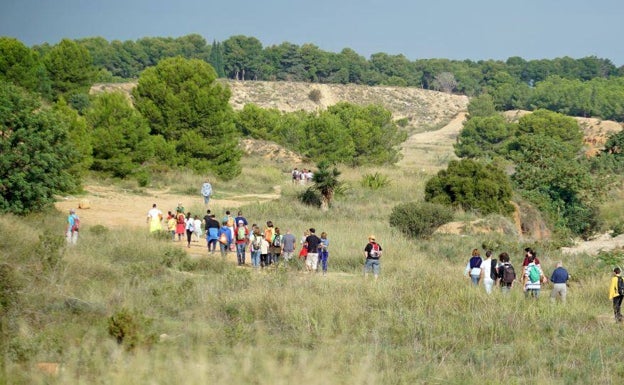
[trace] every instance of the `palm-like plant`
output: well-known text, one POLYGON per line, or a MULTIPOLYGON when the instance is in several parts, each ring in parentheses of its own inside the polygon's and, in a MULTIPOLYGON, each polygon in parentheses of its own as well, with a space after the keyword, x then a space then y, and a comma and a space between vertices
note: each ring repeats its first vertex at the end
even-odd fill
POLYGON ((337 177, 342 173, 334 166, 330 171, 330 164, 326 161, 322 161, 317 165, 318 171, 313 176, 313 180, 314 184, 313 188, 320 193, 322 197, 321 204, 321 209, 325 211, 329 209, 335 191, 341 184, 337 177))

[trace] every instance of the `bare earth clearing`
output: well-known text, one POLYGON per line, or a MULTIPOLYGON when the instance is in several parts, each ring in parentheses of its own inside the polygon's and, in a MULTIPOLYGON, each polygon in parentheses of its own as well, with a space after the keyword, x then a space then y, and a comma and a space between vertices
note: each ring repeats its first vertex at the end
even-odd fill
MULTIPOLYGON (((392 112, 395 119, 406 118, 408 122, 407 129, 414 132, 402 146, 403 159, 398 163, 400 167, 433 174, 446 166, 450 160, 455 159, 453 145, 466 117, 467 97, 411 88, 393 87, 371 87, 352 85, 336 85, 282 82, 253 82, 225 81, 232 91, 231 104, 236 109, 241 109, 246 103, 253 103, 264 108, 273 108, 287 112, 299 110, 311 111, 325 108, 338 102, 345 101, 363 105, 373 103, 381 104, 392 112), (317 89, 321 92, 321 99, 316 103, 309 99, 310 91, 317 89), (438 126, 442 123, 447 124, 435 131, 418 132, 438 126)), ((168 191, 146 190, 144 194, 138 195, 113 186, 90 185, 83 187, 87 194, 80 197, 66 197, 56 203, 56 207, 64 212, 71 208, 78 208, 81 200, 88 201, 90 209, 79 209, 78 213, 87 227, 99 224, 112 228, 131 227, 144 227, 147 232, 146 213, 154 202, 165 212, 175 207, 179 201, 188 207, 192 204, 202 204, 200 195, 192 196, 175 194, 168 191)), ((593 154, 603 146, 609 134, 623 129, 620 123, 589 118, 576 118, 585 134, 586 153, 593 154)), ((241 146, 247 153, 251 151, 279 163, 287 162, 291 164, 300 160, 297 155, 269 142, 260 143, 247 139, 241 142, 241 146)), ((624 235, 617 237, 602 236, 593 241, 580 243, 576 247, 564 249, 566 253, 586 252, 592 254, 624 246, 624 235)), ((277 188, 274 194, 244 195, 231 197, 227 200, 211 200, 215 205, 234 209, 248 202, 251 197, 261 202, 278 198, 280 192, 277 188)), ((129 94, 135 83, 101 84, 92 86, 91 93, 121 91, 129 94)), ((524 111, 510 111, 505 114, 509 120, 516 120, 528 112, 524 111)), ((191 249, 191 254, 205 253, 205 243, 198 242, 191 249)))

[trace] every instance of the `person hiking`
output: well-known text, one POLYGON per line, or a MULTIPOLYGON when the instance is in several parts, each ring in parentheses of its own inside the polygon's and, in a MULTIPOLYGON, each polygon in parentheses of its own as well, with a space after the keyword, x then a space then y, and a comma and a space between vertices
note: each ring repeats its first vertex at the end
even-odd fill
POLYGON ((531 254, 529 257, 529 263, 524 270, 523 278, 524 280, 524 285, 525 297, 527 298, 531 297, 538 300, 541 289, 541 284, 544 279, 544 275, 540 265, 535 263, 535 256, 531 254))
POLYGON ((154 232, 162 230, 162 223, 163 215, 161 210, 157 208, 157 204, 155 202, 150 209, 147 214, 147 222, 149 226, 149 231, 154 232))
POLYGON ((567 282, 569 279, 569 274, 567 270, 563 267, 562 261, 557 261, 556 267, 551 276, 551 281, 553 284, 553 288, 550 297, 552 302, 555 302, 557 297, 559 297, 564 304, 566 302, 567 292, 567 282))
POLYGON ((222 221, 222 225, 218 231, 218 237, 220 248, 221 255, 224 259, 226 257, 229 250, 230 250, 230 246, 232 242, 232 231, 231 231, 227 221, 222 221))
POLYGON ((295 250, 296 241, 296 237, 292 234, 290 229, 287 229, 285 234, 282 237, 282 253, 284 262, 287 263, 293 258, 295 250))
POLYGON ((274 233, 269 251, 270 255, 271 262, 277 266, 279 263, 279 259, 282 253, 283 241, 280 228, 275 226, 274 233))
POLYGON ((321 241, 319 237, 315 233, 315 228, 310 228, 309 231, 310 234, 306 237, 306 241, 307 247, 308 252, 306 258, 306 267, 307 271, 312 273, 316 272, 318 265, 318 247, 321 241))
POLYGON ((365 263, 365 267, 364 272, 365 278, 372 271, 375 280, 377 280, 380 273, 380 257, 381 259, 383 248, 376 241, 376 236, 371 234, 368 238, 368 242, 364 249, 365 263))
POLYGON ((212 255, 216 250, 216 246, 218 242, 220 224, 216 219, 214 214, 210 214, 210 215, 206 224, 206 234, 207 246, 208 250, 212 255))
POLYGON ((80 220, 76 212, 73 208, 69 210, 69 214, 67 218, 67 224, 65 233, 66 235, 66 239, 67 243, 74 245, 77 243, 78 236, 79 234, 80 220))
POLYGON ((206 179, 201 188, 201 194, 203 197, 205 206, 207 207, 209 203, 210 198, 212 194, 212 186, 208 179, 206 179))
POLYGON ((235 233, 236 253, 238 266, 245 266, 246 255, 245 257, 247 243, 249 242, 249 231, 247 227, 243 221, 239 219, 235 233))
POLYGON ((469 276, 471 278, 471 282, 476 286, 478 286, 480 280, 481 274, 481 269, 482 259, 479 250, 475 248, 472 250, 471 257, 466 266, 464 273, 465 276, 469 276))
POLYGON ((492 258, 492 251, 487 249, 486 254, 486 259, 482 261, 481 268, 481 281, 483 282, 486 293, 489 294, 492 292, 492 289, 496 280, 497 276, 496 266, 497 262, 496 260, 492 258))
POLYGON ((621 309, 622 301, 624 298, 624 283, 621 276, 621 269, 617 266, 613 271, 613 275, 610 282, 609 291, 609 299, 612 299, 614 315, 616 323, 621 323, 623 318, 621 313, 621 309))
POLYGON ((263 236, 259 227, 254 225, 252 228, 252 233, 249 237, 250 250, 252 266, 254 268, 259 268, 261 259, 262 245, 263 241, 265 241, 263 236))
POLYGON ((510 262, 510 258, 508 252, 501 252, 498 257, 500 263, 497 267, 497 281, 501 288, 501 292, 508 293, 512 287, 516 279, 516 274, 513 266, 510 262))
POLYGON ((329 240, 326 232, 322 232, 320 238, 321 242, 319 245, 319 258, 322 269, 323 276, 327 273, 328 268, 329 246, 329 240))

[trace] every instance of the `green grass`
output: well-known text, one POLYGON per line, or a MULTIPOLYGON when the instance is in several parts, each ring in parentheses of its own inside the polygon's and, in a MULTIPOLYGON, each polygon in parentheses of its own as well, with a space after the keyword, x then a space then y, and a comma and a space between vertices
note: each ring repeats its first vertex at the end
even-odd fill
MULTIPOLYGON (((156 239, 143 232, 128 229, 91 232, 86 224, 77 247, 62 249, 62 260, 52 269, 44 269, 41 256, 35 252, 41 234, 48 230, 57 233, 63 228, 64 214, 53 212, 22 218, 7 216, 0 217, 0 262, 11 266, 12 282, 19 283, 19 291, 12 291, 6 280, 1 285, 4 365, 1 375, 4 384, 196 384, 217 383, 240 384, 401 384, 418 383, 441 384, 539 384, 618 383, 624 372, 621 362, 620 324, 615 326, 606 293, 610 268, 599 259, 586 256, 563 256, 547 244, 536 244, 501 235, 435 235, 429 240, 408 240, 390 227, 387 220, 392 207, 400 202, 421 200, 426 177, 392 168, 343 169, 343 179, 353 187, 327 213, 301 205, 295 197, 299 187, 291 185, 285 170, 246 166, 243 175, 230 184, 219 182, 223 196, 250 191, 271 192, 274 185, 281 185, 283 195, 278 200, 261 204, 252 202, 241 207, 249 221, 264 224, 267 219, 299 236, 309 226, 330 234, 330 274, 326 276, 303 274, 297 267, 261 272, 236 267, 216 257, 186 257, 169 242, 156 239), (545 271, 550 274, 557 260, 562 259, 573 276, 567 305, 550 304, 547 289, 537 301, 527 301, 518 287, 507 297, 496 291, 488 297, 482 287, 474 288, 461 274, 472 249, 485 243, 499 245, 495 252, 509 251, 514 264, 519 267, 524 246, 536 246, 545 271), (158 336, 156 343, 144 342, 131 351, 107 334, 109 318, 124 308, 141 315, 135 333, 158 336), (362 250, 369 234, 374 232, 384 249, 380 280, 364 279, 362 250), (376 191, 357 187, 363 175, 377 172, 385 174, 394 182, 376 191), (63 369, 56 378, 39 373, 33 366, 40 361, 62 362, 63 369)), ((201 177, 186 176, 171 178, 191 187, 200 185, 201 177)))

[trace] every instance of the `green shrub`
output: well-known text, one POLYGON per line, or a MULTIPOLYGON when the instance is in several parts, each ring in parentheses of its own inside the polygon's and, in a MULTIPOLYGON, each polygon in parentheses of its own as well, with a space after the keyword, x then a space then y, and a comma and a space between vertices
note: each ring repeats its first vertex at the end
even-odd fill
POLYGON ((96 236, 100 236, 105 234, 109 232, 109 229, 105 226, 98 224, 99 225, 95 225, 89 228, 89 232, 94 235, 96 236))
POLYGON ((479 162, 463 158, 461 161, 451 161, 446 170, 442 170, 428 181, 425 188, 425 200, 429 202, 456 206, 464 209, 477 211, 484 215, 495 213, 509 215, 514 209, 510 202, 512 197, 512 189, 510 180, 502 170, 490 164, 483 164, 479 162))
MULTIPOLYGON (((182 249, 178 247, 171 247, 166 249, 162 257, 161 261, 164 266, 171 268, 179 268, 184 267, 189 258, 186 252, 182 249)), ((167 240, 170 236, 169 234, 167 240)))
POLYGON ((137 182, 140 187, 144 187, 148 186, 151 182, 151 174, 146 170, 141 170, 136 172, 135 172, 134 176, 137 181, 137 182))
POLYGON ((366 174, 362 176, 361 183, 362 186, 375 190, 388 186, 390 183, 390 179, 386 176, 377 172, 373 174, 366 174))
POLYGON ((425 238, 430 236, 439 226, 452 220, 453 216, 452 210, 447 206, 424 202, 420 203, 412 202, 396 205, 392 211, 390 217, 390 226, 395 227, 407 236, 415 238, 425 238))
POLYGON ((307 188, 304 192, 300 193, 298 197, 301 202, 307 205, 311 206, 320 207, 322 202, 322 200, 321 196, 319 192, 312 188, 307 188))
MULTIPOLYGON (((0 317, 4 318, 11 312, 18 303, 20 290, 22 289, 23 285, 18 277, 14 268, 10 265, 6 263, 2 263, 0 266, 0 317)), ((5 332, 4 330, 0 330, 1 332, 5 332)))
POLYGON ((118 344, 123 345, 129 352, 140 346, 151 346, 156 340, 156 336, 151 330, 152 321, 137 311, 133 311, 123 308, 110 317, 108 321, 108 331, 109 335, 115 338, 118 344))
POLYGON ((152 237, 159 240, 166 241, 171 240, 171 233, 165 230, 158 230, 153 232, 149 235, 152 237))
POLYGON ((50 230, 46 230, 41 234, 39 236, 39 240, 34 250, 35 254, 39 257, 45 270, 51 270, 55 269, 62 259, 64 250, 65 240, 63 236, 57 235, 50 230))

